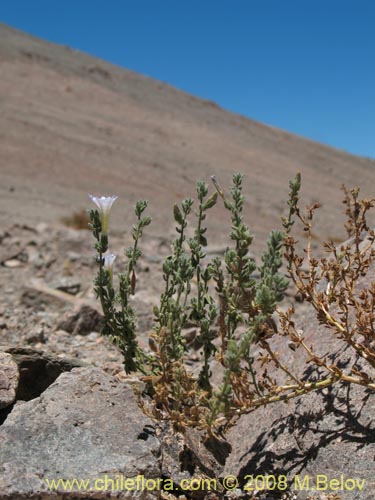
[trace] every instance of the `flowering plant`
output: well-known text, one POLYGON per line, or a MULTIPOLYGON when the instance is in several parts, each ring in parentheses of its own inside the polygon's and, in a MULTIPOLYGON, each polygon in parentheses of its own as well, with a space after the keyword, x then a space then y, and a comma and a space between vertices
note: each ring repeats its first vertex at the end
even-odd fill
POLYGON ((152 411, 159 416, 169 415, 177 426, 198 424, 210 429, 218 424, 223 414, 229 419, 240 402, 234 388, 244 384, 245 378, 253 389, 249 389, 249 394, 259 390, 255 380, 254 359, 250 352, 253 344, 267 332, 268 324, 272 324, 272 315, 288 284, 288 280, 280 274, 283 234, 278 230, 271 234, 258 279, 253 275, 257 269, 255 261, 249 254, 252 236, 242 217, 244 201, 242 191, 243 175, 234 174, 230 198, 226 198, 218 183, 214 178, 215 191, 209 196, 208 187, 204 182, 197 182, 197 220, 193 237, 187 239, 186 232, 194 201, 187 197, 180 206, 175 205, 173 211, 178 237, 173 241, 172 252, 163 263, 163 278, 166 286, 160 298, 160 304, 154 307, 155 324, 150 336, 150 351, 146 352, 138 346, 136 331, 136 313, 129 303, 129 297, 136 292, 136 265, 141 254, 138 245, 144 229, 152 220, 144 214, 148 202, 138 202, 135 209, 137 222, 132 231, 133 245, 125 251, 128 259, 125 273, 119 274, 119 291, 115 291, 112 278, 113 256, 105 255, 108 249, 108 234, 103 232, 103 221, 107 225, 110 202, 103 198, 102 209, 90 211, 91 224, 96 241, 98 272, 95 282, 95 290, 101 301, 105 323, 103 334, 110 336, 123 353, 126 372, 140 371, 144 375, 154 402, 152 411), (226 250, 223 263, 219 257, 207 263, 205 249, 207 245, 205 221, 207 213, 216 205, 219 195, 231 215, 232 229, 230 236, 234 246, 226 250), (183 334, 186 325, 194 323, 198 330, 197 341, 202 347, 201 368, 196 377, 186 365, 187 342, 183 334), (212 363, 215 359, 220 362, 223 379, 222 387, 212 385, 212 363), (216 292, 212 288, 212 283, 216 284, 216 292))
POLYGON ((126 373, 140 372, 146 385, 144 409, 158 419, 170 419, 178 429, 193 425, 205 429, 211 434, 227 427, 241 414, 250 412, 263 405, 285 400, 341 382, 356 384, 375 391, 375 382, 371 371, 375 367, 374 330, 374 308, 375 284, 357 294, 356 281, 371 271, 375 253, 374 247, 375 233, 368 228, 365 215, 375 204, 375 200, 358 200, 358 189, 346 192, 347 228, 352 241, 337 250, 331 241, 324 246, 331 258, 314 259, 311 252, 312 222, 317 203, 303 213, 299 207, 300 174, 290 182, 289 213, 282 219, 283 231, 271 231, 260 265, 248 254, 253 238, 243 219, 244 197, 242 193, 243 176, 235 173, 229 196, 225 193, 214 176, 215 191, 209 196, 205 182, 197 182, 197 204, 194 237, 187 237, 194 201, 188 197, 173 209, 177 238, 173 241, 170 255, 164 260, 162 268, 164 287, 159 304, 153 307, 154 325, 150 333, 148 350, 141 349, 137 340, 136 310, 128 302, 136 287, 136 265, 141 254, 139 244, 144 229, 152 220, 143 214, 147 207, 147 201, 139 201, 135 208, 136 222, 132 230, 133 245, 126 250, 127 262, 124 273, 119 274, 119 289, 115 290, 112 277, 115 256, 108 253, 108 214, 115 197, 93 199, 99 209, 90 211, 91 225, 96 242, 98 271, 95 281, 95 290, 101 301, 104 315, 103 335, 108 335, 122 351, 126 373), (353 363, 321 357, 306 340, 293 319, 294 307, 282 311, 278 306, 284 296, 290 280, 298 294, 312 306, 320 323, 325 325, 354 352, 353 363), (231 216, 230 242, 223 258, 217 257, 207 262, 206 248, 207 244, 205 221, 208 213, 220 198, 231 216), (309 371, 320 375, 316 377, 300 374, 281 357, 273 342, 278 336, 295 355, 305 354, 309 364, 318 369, 309 371), (200 348, 200 356, 193 368, 188 358, 188 341, 185 335, 187 325, 194 325, 197 332, 195 340, 200 348), (308 241, 302 255, 297 252, 298 242, 291 236, 297 223, 301 224, 308 241), (214 376, 221 379, 221 383, 214 383, 214 376), (363 363, 367 363, 370 370, 363 369, 363 363))
POLYGON ((107 230, 110 209, 117 196, 96 198, 92 197, 93 202, 97 204, 99 210, 90 210, 91 225, 96 242, 97 260, 99 267, 95 283, 95 292, 100 299, 104 315, 104 327, 102 333, 110 337, 123 354, 125 361, 125 368, 127 372, 139 370, 144 371, 144 364, 145 354, 139 349, 136 337, 136 314, 129 302, 130 296, 134 294, 136 282, 135 269, 137 262, 141 255, 137 245, 145 227, 150 224, 151 218, 143 215, 147 205, 147 201, 139 201, 136 205, 135 211, 137 218, 137 222, 132 231, 133 241, 133 246, 128 248, 125 253, 128 259, 125 272, 119 274, 119 289, 116 294, 113 283, 113 266, 116 256, 108 253, 108 233, 103 231, 103 225, 107 230))

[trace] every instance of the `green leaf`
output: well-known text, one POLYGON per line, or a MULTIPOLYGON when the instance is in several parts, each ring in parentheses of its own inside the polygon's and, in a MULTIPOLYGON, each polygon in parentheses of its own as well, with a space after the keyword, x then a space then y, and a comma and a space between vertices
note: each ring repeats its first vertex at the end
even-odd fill
POLYGON ((200 238, 200 243, 203 247, 207 247, 207 240, 201 233, 200 238))
POLYGON ((180 209, 177 204, 175 204, 173 210, 174 217, 175 221, 179 224, 183 224, 183 217, 181 212, 180 209))

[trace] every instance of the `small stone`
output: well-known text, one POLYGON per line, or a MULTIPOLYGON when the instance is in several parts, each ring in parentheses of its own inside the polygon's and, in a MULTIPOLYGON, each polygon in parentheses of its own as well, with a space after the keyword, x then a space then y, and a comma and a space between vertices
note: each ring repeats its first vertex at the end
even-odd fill
POLYGON ((101 330, 102 322, 102 315, 95 309, 87 305, 82 305, 78 308, 65 314, 59 323, 57 328, 73 334, 86 335, 92 332, 98 332, 101 330))
POLYGON ((48 224, 43 222, 39 222, 35 227, 37 233, 42 233, 46 232, 49 228, 48 224))
POLYGON ((74 295, 78 294, 81 288, 81 283, 76 280, 75 280, 70 277, 66 276, 57 280, 51 284, 51 287, 57 290, 59 290, 69 294, 74 295))
POLYGON ((29 245, 26 250, 28 259, 28 262, 32 264, 38 269, 44 266, 44 260, 40 251, 33 245, 29 245))
POLYGON ((67 254, 68 259, 72 262, 74 262, 78 261, 82 259, 82 254, 73 251, 69 251, 67 254))
POLYGON ((25 335, 24 339, 26 343, 30 344, 34 344, 40 342, 45 342, 44 328, 37 326, 33 328, 25 335))
POLYGON ((16 268, 23 267, 24 264, 19 260, 17 259, 11 259, 6 261, 5 261, 3 265, 8 268, 16 268))

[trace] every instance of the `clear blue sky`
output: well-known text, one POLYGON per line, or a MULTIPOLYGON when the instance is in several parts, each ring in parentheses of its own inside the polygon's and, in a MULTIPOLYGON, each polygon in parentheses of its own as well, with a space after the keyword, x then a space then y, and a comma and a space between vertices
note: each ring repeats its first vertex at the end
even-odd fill
POLYGON ((169 83, 192 94, 215 101, 225 108, 257 120, 363 156, 375 158, 375 0, 54 0, 3 0, 0 5, 0 19, 4 22, 39 37, 84 51, 109 61, 169 83))

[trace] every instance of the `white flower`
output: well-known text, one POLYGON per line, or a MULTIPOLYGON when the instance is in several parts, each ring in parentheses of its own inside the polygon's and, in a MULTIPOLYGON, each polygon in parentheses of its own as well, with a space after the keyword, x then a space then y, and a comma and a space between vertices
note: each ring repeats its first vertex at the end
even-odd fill
POLYGON ((108 224, 109 214, 112 206, 118 197, 119 196, 101 197, 96 197, 90 194, 89 196, 93 202, 98 206, 102 227, 102 233, 107 236, 108 228, 108 224))
POLYGON ((106 254, 103 256, 104 262, 104 266, 108 271, 112 270, 114 262, 116 258, 116 255, 114 254, 106 254))
POLYGON ((114 254, 106 254, 103 256, 104 264, 103 263, 104 267, 109 273, 111 282, 112 285, 113 277, 113 266, 114 262, 116 259, 116 255, 114 254))
POLYGON ((89 196, 93 202, 97 205, 100 211, 105 212, 109 212, 114 202, 119 197, 115 195, 108 197, 103 196, 101 197, 96 197, 90 194, 89 196))

